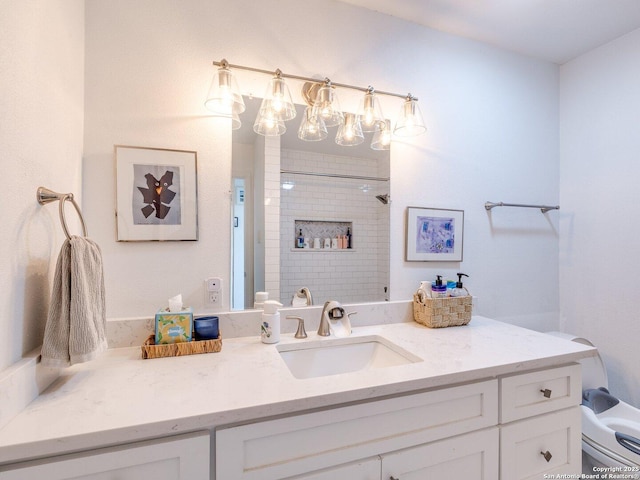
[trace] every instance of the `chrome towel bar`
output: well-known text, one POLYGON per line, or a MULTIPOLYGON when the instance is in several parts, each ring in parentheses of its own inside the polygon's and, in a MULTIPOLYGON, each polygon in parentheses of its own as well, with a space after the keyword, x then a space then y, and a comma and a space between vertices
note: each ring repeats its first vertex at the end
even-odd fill
POLYGON ((487 201, 485 204, 485 209, 488 211, 496 207, 511 207, 534 208, 539 208, 543 214, 551 210, 557 210, 561 207, 557 206, 537 205, 520 204, 516 204, 500 202, 491 202, 487 201))
POLYGON ((58 193, 44 187, 39 187, 37 190, 37 200, 40 205, 44 205, 55 201, 59 201, 59 214, 61 223, 66 237, 70 240, 70 235, 68 227, 67 228, 64 206, 66 201, 70 201, 74 207, 79 217, 82 226, 83 236, 87 237, 87 230, 85 222, 80 209, 78 205, 74 199, 74 195, 71 193, 58 193))

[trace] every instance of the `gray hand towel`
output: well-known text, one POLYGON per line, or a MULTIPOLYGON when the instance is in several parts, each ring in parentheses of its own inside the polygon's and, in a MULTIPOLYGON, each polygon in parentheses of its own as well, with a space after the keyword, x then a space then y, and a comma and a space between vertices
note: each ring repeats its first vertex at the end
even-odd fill
POLYGON ((99 246, 91 240, 84 237, 72 236, 63 243, 57 262, 52 293, 41 355, 43 365, 53 367, 63 367, 91 360, 100 352, 107 348, 105 298, 102 258, 99 246))

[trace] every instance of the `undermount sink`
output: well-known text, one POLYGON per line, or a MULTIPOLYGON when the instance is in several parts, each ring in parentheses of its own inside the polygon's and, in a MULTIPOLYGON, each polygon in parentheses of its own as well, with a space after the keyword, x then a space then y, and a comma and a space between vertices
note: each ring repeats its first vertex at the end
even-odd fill
POLYGON ((278 345, 277 349, 293 376, 299 379, 318 377, 360 371, 410 364, 422 361, 422 359, 401 348, 383 337, 376 335, 371 336, 340 338, 278 345))

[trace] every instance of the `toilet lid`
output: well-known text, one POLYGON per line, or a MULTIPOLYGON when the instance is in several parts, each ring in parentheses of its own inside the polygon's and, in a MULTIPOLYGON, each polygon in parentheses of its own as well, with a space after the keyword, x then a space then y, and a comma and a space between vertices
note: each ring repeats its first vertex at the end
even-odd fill
MULTIPOLYGON (((599 352, 594 356, 585 358, 579 361, 582 367, 582 390, 591 389, 596 389, 602 387, 608 388, 608 383, 606 369, 599 352)), ((589 346, 594 346, 589 340, 569 334, 558 332, 546 332, 557 337, 564 338, 571 341, 589 346)))

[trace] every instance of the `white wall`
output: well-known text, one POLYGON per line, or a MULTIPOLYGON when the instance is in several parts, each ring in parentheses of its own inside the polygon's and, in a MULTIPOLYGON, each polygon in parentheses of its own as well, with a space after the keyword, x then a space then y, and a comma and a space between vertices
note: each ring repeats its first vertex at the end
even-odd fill
POLYGON ((640 319, 638 313, 638 277, 640 269, 640 225, 638 219, 640 164, 637 157, 640 150, 640 136, 637 131, 640 119, 640 29, 563 65, 561 69, 561 138, 560 187, 562 203, 560 257, 561 319, 563 330, 588 338, 598 347, 607 365, 612 392, 635 405, 640 407, 640 373, 637 368, 638 342, 640 338, 640 319))
MULTIPOLYGON (((3 199, 0 234, 0 330, 5 333, 0 336, 0 371, 41 344, 48 306, 52 274, 64 235, 58 219, 57 205, 39 206, 36 201, 36 188, 43 186, 62 192, 72 192, 82 199, 81 176, 83 131, 84 59, 84 4, 82 0, 2 0, 0 19, 0 164, 3 174, 3 199)), ((69 206, 69 226, 74 234, 73 208, 69 206)))
MULTIPOLYGON (((556 65, 527 58, 331 0, 310 3, 291 0, 248 1, 174 0, 87 0, 85 165, 86 209, 92 231, 105 252, 108 317, 149 315, 168 297, 180 291, 197 308, 202 306, 202 278, 216 274, 229 281, 229 210, 230 130, 208 116, 202 104, 214 69, 210 61, 225 58, 234 63, 322 78, 402 93, 410 91, 418 97, 429 128, 426 135, 394 144, 391 154, 391 299, 409 299, 419 281, 439 273, 451 276, 458 270, 470 274, 469 288, 480 297, 478 313, 540 329, 557 328, 558 306, 558 216, 553 211, 545 216, 534 210, 496 210, 489 216, 482 207, 486 200, 526 203, 554 203, 558 202, 558 74, 556 65), (198 150, 200 241, 191 243, 131 244, 115 243, 112 145, 118 144, 198 150), (404 215, 408 205, 464 209, 466 226, 463 264, 404 263, 404 215)), ((262 95, 268 78, 238 74, 243 90, 262 95)), ((385 98, 383 105, 388 116, 395 120, 401 100, 385 98)), ((342 99, 343 108, 354 110, 353 100, 347 94, 342 99)))
POLYGON ((87 0, 86 5, 86 91, 84 163, 85 207, 88 227, 103 250, 108 317, 151 315, 173 295, 181 293, 186 304, 201 310, 204 303, 204 278, 218 276, 224 279, 223 292, 229 292, 230 264, 231 132, 229 119, 212 118, 206 114, 203 103, 213 70, 210 61, 217 41, 213 35, 221 21, 213 2, 139 1, 117 1, 87 0), (199 240, 183 242, 116 242, 115 216, 114 144, 189 150, 198 151, 198 214, 199 240))

